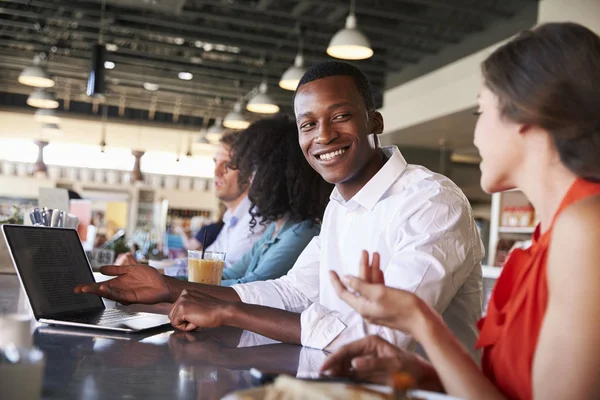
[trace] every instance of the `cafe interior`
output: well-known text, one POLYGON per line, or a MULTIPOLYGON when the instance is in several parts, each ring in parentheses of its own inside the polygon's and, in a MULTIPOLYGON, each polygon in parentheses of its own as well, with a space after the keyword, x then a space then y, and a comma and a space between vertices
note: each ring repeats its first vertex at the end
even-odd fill
MULTIPOLYGON (((21 225, 40 230, 61 227, 76 232, 96 282, 110 278, 99 273, 100 266, 116 263, 123 254, 179 280, 188 280, 187 238, 192 238, 205 226, 220 222, 226 209, 215 192, 215 154, 225 133, 244 130, 256 121, 283 113, 294 118, 294 91, 307 68, 329 60, 345 61, 361 69, 371 82, 376 107, 386 122, 379 138, 382 146, 397 146, 408 163, 420 165, 450 178, 467 197, 486 252, 481 263, 484 306, 512 248, 528 248, 539 217, 525 195, 518 190, 489 194, 480 189, 480 157, 473 143, 480 62, 519 31, 552 21, 575 21, 596 30, 600 22, 600 3, 583 0, 452 0, 25 0, 0 0, 0 225, 21 225)), ((268 373, 313 378, 328 355, 323 350, 283 343, 233 327, 184 332, 169 326, 132 333, 39 323, 33 316, 32 288, 17 270, 17 257, 2 237, 0 249, 0 349, 13 341, 29 351, 30 362, 18 369, 5 354, 0 362, 0 381, 9 384, 19 398, 68 399, 217 399, 268 398, 256 389, 268 373), (20 315, 19 323, 7 321, 20 315)), ((126 306, 104 299, 105 306, 168 315, 169 304, 126 306)))

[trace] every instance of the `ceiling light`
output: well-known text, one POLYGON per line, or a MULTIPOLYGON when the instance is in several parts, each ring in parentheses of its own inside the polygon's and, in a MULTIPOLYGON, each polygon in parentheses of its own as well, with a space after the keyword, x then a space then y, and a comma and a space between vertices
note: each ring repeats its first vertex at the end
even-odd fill
POLYGON ((246 120, 242 112, 242 106, 240 102, 236 102, 234 106, 232 111, 228 113, 225 117, 223 121, 223 126, 230 129, 246 129, 250 124, 250 122, 246 120))
POLYGON ((52 124, 59 124, 61 120, 57 115, 55 110, 53 109, 38 109, 34 114, 34 119, 39 122, 47 123, 52 124))
POLYGON ((289 67, 284 73, 281 78, 279 82, 279 86, 283 89, 293 91, 295 91, 298 85, 300 80, 306 71, 303 65, 303 56, 300 54, 298 54, 295 59, 294 65, 289 67))
POLYGON ((213 44, 209 43, 205 43, 203 46, 204 51, 209 52, 213 50, 214 46, 213 44))
POLYGON ((280 109, 270 97, 267 93, 267 85, 265 80, 259 85, 259 92, 247 103, 246 109, 251 112, 265 114, 273 114, 279 112, 280 109))
POLYGON ((204 42, 198 40, 194 42, 194 46, 198 48, 202 48, 204 44, 204 42))
POLYGON ((107 69, 111 70, 115 68, 115 63, 111 61, 105 61, 104 66, 107 69))
POLYGON ((111 43, 107 43, 105 46, 107 51, 114 52, 118 50, 120 48, 115 44, 111 43))
POLYGON ((51 136, 55 137, 64 135, 63 134, 63 133, 58 125, 53 123, 44 123, 42 127, 42 132, 44 135, 51 136))
POLYGON ((152 91, 156 91, 159 89, 159 85, 157 84, 152 83, 148 82, 145 82, 143 85, 143 87, 147 90, 152 91))
POLYGON ((175 37, 173 40, 174 43, 178 45, 181 45, 185 43, 185 39, 181 37, 175 37))
POLYGON ((178 74, 178 78, 182 80, 190 80, 193 78, 193 74, 189 72, 179 72, 178 74))
POLYGON ((197 142, 195 143, 200 144, 213 144, 207 139, 206 135, 206 132, 202 132, 197 142))
POLYGON ((220 117, 215 119, 215 123, 206 131, 206 139, 210 142, 214 144, 217 144, 222 136, 224 132, 222 120, 220 117))
POLYGON ((373 51, 367 38, 363 33, 356 28, 357 24, 356 16, 352 10, 348 16, 347 16, 345 28, 337 32, 332 38, 326 51, 329 56, 336 58, 350 60, 360 60, 369 58, 373 55, 373 51))
POLYGON ((50 77, 45 69, 42 65, 42 60, 40 56, 36 55, 33 60, 33 65, 25 68, 18 77, 18 81, 22 84, 35 87, 46 88, 52 87, 55 85, 55 81, 50 77))
POLYGON ((27 103, 28 105, 33 107, 40 108, 44 108, 51 109, 58 108, 59 104, 54 95, 48 92, 43 89, 37 89, 28 96, 27 103))

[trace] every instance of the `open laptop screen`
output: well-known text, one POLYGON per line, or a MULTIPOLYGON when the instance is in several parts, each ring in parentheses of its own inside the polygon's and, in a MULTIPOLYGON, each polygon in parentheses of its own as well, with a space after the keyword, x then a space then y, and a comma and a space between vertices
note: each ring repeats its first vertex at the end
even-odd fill
POLYGON ((34 313, 37 318, 63 313, 85 311, 104 308, 102 300, 99 296, 88 294, 83 295, 73 293, 74 286, 81 283, 93 283, 94 279, 87 259, 76 231, 71 229, 36 227, 12 225, 4 225, 3 229, 18 273, 27 293, 34 313))

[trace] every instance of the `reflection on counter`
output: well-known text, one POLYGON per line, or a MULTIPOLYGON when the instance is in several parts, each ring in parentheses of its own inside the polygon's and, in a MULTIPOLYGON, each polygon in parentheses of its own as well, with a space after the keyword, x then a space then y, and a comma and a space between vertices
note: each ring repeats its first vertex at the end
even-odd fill
POLYGON ((192 332, 169 331, 147 335, 105 334, 101 332, 61 327, 42 327, 34 332, 34 343, 45 353, 47 360, 44 382, 43 396, 54 398, 144 398, 199 399, 218 399, 232 391, 250 387, 253 383, 248 369, 255 368, 296 375, 300 358, 313 360, 308 364, 317 368, 326 355, 321 351, 293 345, 281 344, 260 336, 234 328, 223 328, 192 332), (250 347, 240 347, 242 337, 253 343, 266 343, 250 347))

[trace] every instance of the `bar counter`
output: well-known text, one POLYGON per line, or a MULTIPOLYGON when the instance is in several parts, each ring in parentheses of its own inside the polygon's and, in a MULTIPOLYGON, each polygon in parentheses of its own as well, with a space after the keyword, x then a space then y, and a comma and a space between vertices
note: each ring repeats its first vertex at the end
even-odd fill
MULTIPOLYGON (((283 372, 295 375, 312 375, 327 356, 322 351, 278 343, 264 337, 234 328, 224 328, 186 333, 167 327, 148 332, 133 335, 103 332, 99 330, 86 330, 37 324, 33 333, 34 345, 44 352, 46 360, 42 398, 47 399, 218 399, 232 391, 252 386, 249 369, 253 367, 269 371, 283 372)), ((6 312, 15 312, 19 301, 19 283, 16 275, 0 273, 0 307, 6 312)), ((144 311, 152 310, 163 313, 168 309, 164 306, 146 306, 144 311)))

